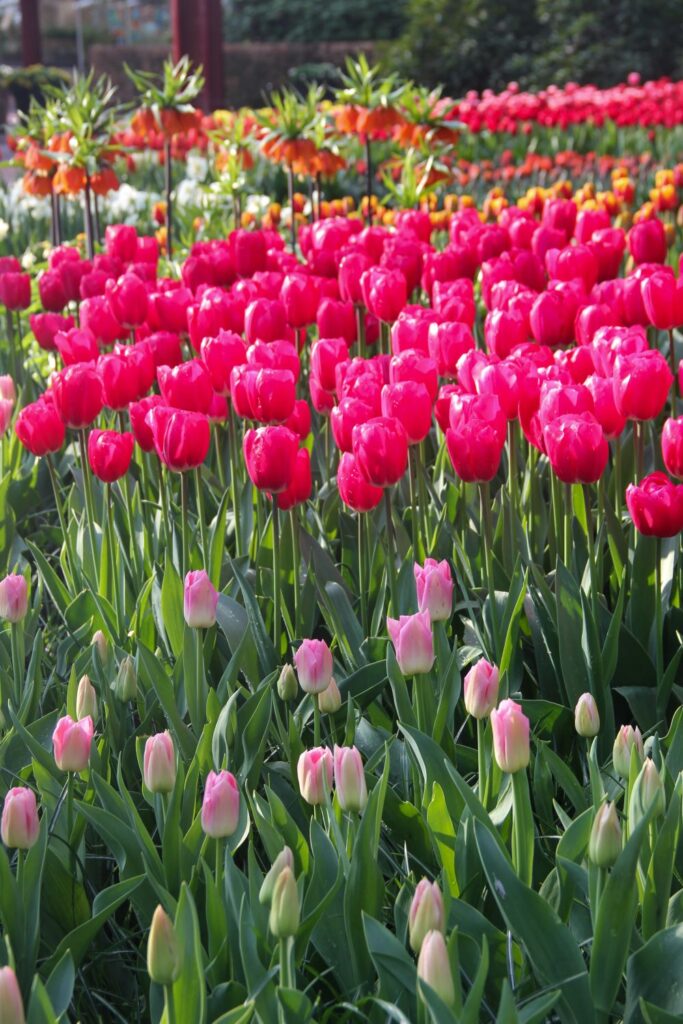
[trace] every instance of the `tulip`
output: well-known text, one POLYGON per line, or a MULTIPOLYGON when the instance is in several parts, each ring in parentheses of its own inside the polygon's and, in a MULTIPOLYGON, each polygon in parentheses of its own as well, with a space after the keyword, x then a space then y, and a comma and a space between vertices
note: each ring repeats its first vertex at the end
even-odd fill
POLYGON ((553 348, 571 342, 573 334, 574 310, 563 295, 558 291, 544 291, 536 298, 530 312, 530 326, 533 337, 540 344, 553 348))
POLYGON ((184 615, 186 624, 191 628, 211 628, 216 623, 216 612, 219 596, 205 570, 196 570, 187 573, 184 584, 184 615))
POLYGON ((120 224, 108 225, 105 230, 105 252, 125 264, 135 261, 138 247, 138 236, 136 227, 132 225, 120 224))
POLYGON ((91 643, 95 647, 99 659, 102 666, 106 665, 109 657, 110 649, 108 640, 102 631, 98 629, 93 635, 91 643))
POLYGON ((60 313, 67 304, 67 297, 61 276, 58 271, 47 270, 38 277, 38 288, 41 305, 45 311, 56 313, 60 313))
POLYGON ((372 267, 364 272, 360 280, 363 301, 366 308, 380 320, 386 323, 392 323, 397 319, 407 302, 407 289, 406 278, 400 270, 394 270, 378 267, 372 267))
POLYGON ((205 367, 199 360, 193 359, 172 368, 163 366, 158 367, 157 376, 162 397, 168 406, 196 413, 208 413, 213 392, 210 376, 205 367))
POLYGON ((121 411, 142 398, 151 386, 155 378, 155 364, 151 348, 145 342, 100 358, 98 365, 98 370, 102 383, 104 403, 108 408, 121 411))
POLYGON ((288 866, 284 866, 278 874, 273 887, 269 920, 269 929, 277 939, 286 939, 295 935, 298 931, 300 920, 300 906, 297 885, 292 869, 288 866))
POLYGON ((0 1023, 5 1024, 25 1024, 24 1008, 18 981, 14 971, 10 966, 0 967, 0 1023))
POLYGON ((389 378, 391 385, 407 381, 411 381, 423 384, 426 388, 433 403, 438 391, 438 383, 437 366, 433 359, 414 350, 408 350, 392 357, 389 366, 389 378))
POLYGON ((577 415, 565 415, 553 420, 544 427, 543 435, 546 451, 554 472, 561 481, 568 484, 596 482, 605 470, 609 456, 609 449, 601 427, 597 419, 588 412, 577 415))
POLYGON ((323 389, 329 392, 335 391, 336 384, 335 379, 335 368, 349 359, 348 343, 342 338, 338 338, 322 338, 316 342, 311 351, 310 359, 311 367, 311 373, 317 380, 323 389))
POLYGON ((446 559, 439 562, 431 558, 426 558, 423 566, 415 563, 414 570, 418 607, 420 612, 428 611, 431 621, 449 621, 452 612, 453 582, 450 566, 446 559))
POLYGON ((106 297, 102 295, 98 295, 82 300, 79 311, 81 327, 91 330, 99 343, 105 346, 110 345, 126 336, 126 328, 122 326, 114 314, 106 297))
POLYGON ((247 342, 250 345, 257 341, 271 342, 288 337, 288 331, 286 311, 282 301, 260 298, 250 303, 245 312, 244 325, 244 331, 247 342))
POLYGON ((352 813, 361 813, 367 804, 368 796, 361 756, 355 746, 349 747, 342 747, 335 745, 333 758, 334 762, 334 779, 337 796, 342 811, 352 813))
POLYGON ((90 425, 99 414, 103 406, 103 397, 101 381, 95 368, 87 364, 79 364, 68 367, 53 377, 51 390, 56 408, 66 426, 79 429, 90 425))
POLYGON ((296 698, 298 691, 298 684, 296 675, 293 668, 290 664, 285 664, 282 669, 278 678, 277 685, 278 696, 284 701, 290 701, 296 698))
POLYGON ((243 449, 247 470, 252 483, 259 489, 276 494, 287 489, 294 475, 298 446, 298 437, 284 426, 266 426, 246 432, 243 443, 243 449))
POLYGON ((507 358, 517 346, 527 342, 529 335, 529 327, 528 318, 521 313, 511 310, 497 309, 488 313, 485 320, 484 330, 486 345, 490 352, 502 359, 507 358))
POLYGON ((294 859, 292 851, 288 846, 284 846, 282 850, 277 855, 264 879, 259 892, 259 901, 263 906, 268 904, 272 901, 274 887, 278 877, 284 868, 288 868, 294 873, 294 859))
POLYGON ((157 984, 164 986, 170 986, 176 981, 180 974, 181 968, 181 950, 179 940, 172 922, 170 918, 161 905, 158 905, 154 912, 150 929, 147 948, 147 968, 150 979, 157 984))
POLYGON ((599 733, 600 727, 600 721, 599 714, 595 700, 591 693, 583 693, 577 702, 575 709, 575 729, 578 735, 587 738, 593 738, 599 733))
POLYGON ((296 454, 293 476, 288 487, 274 496, 279 509, 285 511, 305 502, 311 497, 312 487, 311 461, 309 451, 305 448, 300 448, 296 454))
POLYGON ((116 319, 129 330, 143 323, 146 319, 148 306, 147 290, 144 284, 135 273, 126 273, 116 281, 111 280, 107 282, 106 293, 109 304, 116 319))
POLYGON ((618 355, 615 360, 613 383, 615 404, 619 412, 628 419, 642 421, 656 418, 663 409, 673 381, 673 376, 663 355, 656 349, 627 355, 618 355))
POLYGON ((481 657, 464 677, 464 702, 467 713, 477 720, 482 720, 489 716, 496 706, 498 698, 499 686, 499 668, 481 657))
POLYGON ((670 474, 680 479, 683 479, 683 416, 676 419, 668 419, 664 424, 661 436, 661 445, 663 460, 666 468, 670 474))
POLYGON ((399 383, 384 385, 381 395, 382 417, 398 420, 404 428, 409 446, 418 444, 429 434, 432 418, 432 404, 429 393, 423 383, 413 381, 404 381, 399 383))
POLYGON ((89 715, 79 721, 75 721, 67 714, 59 719, 53 733, 52 739, 54 756, 57 767, 62 771, 71 772, 81 772, 87 768, 90 756, 94 729, 93 720, 89 715))
POLYGON ((163 406, 155 406, 147 413, 146 422, 151 428, 155 449, 160 460, 173 472, 184 472, 199 466, 204 462, 210 446, 210 427, 208 419, 205 415, 178 409, 174 410, 163 406))
POLYGON ((350 508, 358 512, 369 512, 382 501, 383 491, 381 487, 376 487, 367 481, 361 471, 356 457, 349 452, 345 452, 340 459, 337 471, 337 484, 342 501, 350 508))
POLYGON ((120 702, 125 703, 134 700, 137 694, 137 673, 134 661, 132 657, 128 655, 121 661, 113 687, 115 696, 120 702))
POLYGON ((165 405, 160 395, 150 395, 129 405, 128 409, 132 433, 137 443, 143 451, 150 452, 154 450, 154 439, 152 431, 147 419, 148 413, 155 407, 165 405))
POLYGON ((301 441, 305 440, 311 432, 311 410, 308 402, 304 399, 299 399, 295 401, 294 408, 291 414, 284 424, 289 429, 298 436, 301 441))
POLYGON ((56 347, 56 333, 70 331, 75 325, 74 319, 70 316, 62 316, 57 313, 48 312, 39 314, 29 314, 29 321, 30 327, 40 347, 46 351, 54 351, 56 347))
POLYGON ((614 398, 614 392, 612 380, 592 373, 584 379, 584 385, 589 391, 593 401, 594 414, 600 425, 606 438, 611 439, 618 438, 626 426, 626 418, 618 411, 614 398))
POLYGON ((297 763, 297 776, 301 795, 306 802, 312 805, 324 804, 329 797, 333 779, 333 756, 331 751, 324 747, 318 747, 302 752, 297 763))
POLYGON ((315 694, 321 693, 329 686, 333 672, 333 658, 329 647, 324 640, 304 639, 294 655, 294 662, 297 672, 299 684, 304 692, 315 694))
POLYGON ((657 217, 646 220, 640 221, 633 226, 628 235, 628 244, 629 250, 636 264, 649 263, 664 263, 666 258, 667 246, 664 224, 657 217))
POLYGON ((119 433, 114 430, 94 430, 89 433, 87 449, 89 465, 94 475, 104 482, 110 484, 124 476, 128 470, 132 456, 134 444, 134 437, 132 433, 119 433))
POLYGON ((97 362, 100 352, 98 343, 92 332, 86 328, 73 328, 65 332, 58 332, 55 336, 55 344, 65 366, 75 365, 86 362, 97 362))
POLYGON ((281 300, 284 305, 288 323, 294 328, 302 328, 315 321, 319 300, 319 290, 315 279, 309 275, 299 273, 287 274, 282 283, 280 295, 281 300))
POLYGON ((89 716, 94 722, 97 717, 97 696, 94 688, 88 675, 84 674, 79 681, 77 689, 76 702, 76 716, 77 722, 89 716))
POLYGON ((628 778, 630 770, 630 764, 633 748, 636 752, 638 763, 642 764, 644 754, 642 737, 639 728, 628 725, 622 725, 615 739, 612 752, 614 769, 622 778, 628 778))
POLYGON ((683 323, 683 287, 680 280, 676 280, 671 273, 661 272, 656 272, 643 280, 641 287, 644 307, 650 322, 659 329, 671 330, 683 323))
POLYGON ((664 473, 655 472, 641 480, 639 484, 629 484, 626 490, 626 501, 629 513, 637 530, 644 535, 659 537, 672 537, 683 530, 683 484, 673 484, 664 473))
POLYGON ((591 862, 600 868, 607 869, 613 866, 621 852, 622 844, 622 832, 614 803, 606 802, 599 807, 594 817, 589 840, 588 855, 591 862))
POLYGON ((0 618, 12 624, 22 621, 28 612, 28 586, 25 576, 18 574, 9 574, 0 581, 0 618))
POLYGON ((20 311, 29 307, 31 300, 31 279, 29 274, 18 272, 9 272, 0 275, 0 303, 9 311, 20 311))
POLYGON ((163 365, 173 367, 183 362, 183 357, 180 338, 178 334, 167 330, 153 332, 145 338, 155 369, 163 365))
POLYGON ((361 280, 364 272, 372 267, 372 258, 364 252, 359 250, 343 256, 339 262, 338 271, 339 288, 341 297, 344 301, 348 301, 358 304, 364 303, 361 280))
POLYGON ((247 349, 240 335, 222 329, 215 338, 204 338, 201 344, 201 353, 202 361, 210 376, 213 389, 218 393, 226 396, 230 394, 230 375, 233 367, 243 365, 246 361, 247 349))
POLYGON ((417 974, 419 979, 428 985, 447 1006, 452 1008, 455 1004, 455 991, 449 958, 444 936, 440 930, 431 930, 425 935, 421 945, 417 968, 417 974))
POLYGON ((356 316, 353 303, 332 298, 324 297, 319 303, 316 315, 316 321, 319 338, 343 338, 347 345, 353 344, 357 337, 357 327, 356 316))
POLYGON ((654 762, 650 757, 646 757, 631 791, 628 810, 628 816, 629 830, 632 831, 651 808, 653 818, 662 816, 666 808, 666 799, 664 783, 654 762))
POLYGON ((215 839, 232 836, 238 827, 240 812, 240 796, 238 784, 234 775, 226 770, 216 773, 212 771, 207 775, 201 813, 202 828, 205 834, 215 839))
MULTIPOLYGON (((227 295, 221 288, 209 288, 203 293, 199 305, 187 307, 186 319, 192 345, 195 350, 199 351, 202 341, 208 337, 216 337, 221 330, 241 333, 245 326, 245 312, 243 299, 227 295)), ((186 329, 167 322, 166 328, 178 331, 186 329)))
POLYGON ((13 412, 13 402, 6 399, 0 398, 0 436, 6 432, 10 425, 13 412))
MULTIPOLYGON (((0 829, 2 841, 6 847, 15 849, 28 850, 37 842, 40 828, 35 794, 31 789, 24 787, 15 787, 8 791, 4 801, 0 829)), ((4 1020, 0 1013, 0 1021, 4 1020)))
POLYGON ((498 471, 505 441, 506 422, 497 398, 492 395, 480 396, 454 396, 450 404, 449 428, 446 432, 446 445, 454 469, 462 481, 484 483, 492 480, 498 471), (489 407, 478 409, 471 403, 461 401, 470 398, 492 402, 489 407))
POLYGON ((296 399, 296 383, 294 375, 289 369, 265 368, 249 370, 244 377, 249 395, 249 402, 253 418, 264 424, 284 423, 292 414, 296 399))
POLYGON ((410 946, 416 954, 419 954, 425 938, 429 932, 444 932, 445 920, 443 900, 440 888, 436 882, 430 882, 427 878, 423 878, 417 885, 409 910, 408 922, 410 946))
POLYGON ((386 417, 376 417, 354 427, 352 435, 353 453, 358 461, 359 468, 367 482, 377 487, 389 487, 398 482, 406 471, 408 456, 408 440, 405 430, 398 419, 386 417))
POLYGON ((341 708, 342 700, 338 686, 334 678, 331 678, 330 682, 327 688, 318 695, 318 705, 320 713, 329 714, 334 714, 341 708))
POLYGON ((387 629, 394 647, 399 669, 405 677, 429 673, 434 662, 433 636, 429 611, 425 610, 412 615, 401 615, 399 619, 387 618, 387 629))
POLYGON ((143 764, 143 772, 144 782, 148 790, 153 793, 169 793, 173 790, 176 779, 176 761, 174 744, 169 731, 148 737, 145 746, 143 764))
POLYGON ((493 733, 494 754, 497 764, 503 772, 513 774, 528 766, 530 756, 529 733, 529 720, 523 712, 521 706, 510 699, 505 699, 491 713, 491 721, 493 733))

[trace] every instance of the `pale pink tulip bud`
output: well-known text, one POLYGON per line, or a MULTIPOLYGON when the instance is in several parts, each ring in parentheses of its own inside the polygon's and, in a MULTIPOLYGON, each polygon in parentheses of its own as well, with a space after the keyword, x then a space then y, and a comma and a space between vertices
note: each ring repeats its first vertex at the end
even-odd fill
POLYGON ((498 707, 491 712, 491 721, 493 733, 494 755, 497 763, 503 772, 513 773, 527 767, 530 758, 529 721, 519 704, 509 698, 502 701, 498 707))
POLYGON ((281 700, 286 701, 294 700, 298 693, 298 687, 297 678, 293 668, 290 664, 285 664, 282 669, 278 678, 277 685, 278 694, 281 700))
POLYGON ((91 643, 96 648, 101 664, 104 665, 108 659, 109 653, 109 643, 104 633, 100 630, 96 630, 93 635, 91 643))
POLYGON ((76 717, 79 721, 89 716, 94 722, 97 717, 97 696, 88 674, 81 677, 78 685, 76 699, 76 717))
POLYGON ((15 972, 10 966, 0 967, 0 1023, 5 1024, 25 1024, 25 1017, 23 1003, 15 972))
POLYGON ((629 725, 622 725, 615 739, 613 747, 613 765, 616 772, 623 778, 628 778, 630 769, 631 751, 635 746, 639 763, 642 763, 644 755, 642 736, 638 727, 633 727, 629 725))
POLYGON ((298 930, 300 919, 300 906, 297 886, 292 869, 286 865, 280 872, 276 879, 273 889, 269 919, 269 926, 272 933, 276 938, 288 938, 294 936, 298 930))
POLYGON ((433 639, 430 615, 427 610, 411 615, 402 615, 399 619, 387 618, 387 629, 395 650, 397 661, 401 672, 405 677, 428 673, 431 669, 434 661, 433 639))
POLYGON ((184 594, 184 615, 187 625, 192 628, 210 628, 216 623, 216 610, 218 602, 218 594, 205 570, 189 571, 185 577, 184 594))
POLYGON ((16 401, 16 391, 14 382, 11 376, 7 375, 0 375, 0 399, 8 401, 13 405, 16 401))
POLYGON ((589 840, 588 853, 589 859, 597 866, 603 868, 609 868, 616 862, 622 847, 622 831, 614 803, 606 802, 599 807, 594 819, 589 840))
POLYGON ((341 695, 337 684, 334 678, 332 678, 327 688, 319 694, 318 700, 319 702, 319 710, 323 713, 331 714, 335 713, 340 709, 342 702, 341 695))
POLYGON ((489 716, 495 707, 498 699, 499 687, 499 670, 497 666, 490 664, 486 659, 482 658, 469 670, 464 679, 464 702, 466 711, 474 718, 480 720, 489 716))
POLYGON ((578 735, 585 738, 592 738, 596 736, 600 729, 600 719, 596 703, 592 695, 588 692, 581 695, 575 707, 575 729, 578 735))
POLYGON ((445 559, 439 562, 431 558, 426 558, 423 567, 416 563, 414 569, 418 606, 419 612, 428 611, 432 622, 437 621, 447 621, 452 614, 453 582, 449 563, 445 559))
POLYGON ((442 895, 438 884, 423 878, 417 885, 410 908, 408 921, 410 946, 415 953, 419 953, 426 935, 431 931, 443 932, 445 926, 444 909, 442 895))
POLYGON ((9 789, 4 802, 0 830, 2 841, 8 848, 28 850, 36 843, 39 835, 39 822, 35 794, 31 789, 23 787, 9 789))
POLYGON ((5 433, 9 427, 11 422, 13 411, 13 403, 9 400, 0 398, 0 435, 5 433))
POLYGON ((28 585, 24 575, 10 574, 0 581, 0 617, 11 623, 17 623, 25 617, 28 609, 28 585))
POLYGON ((149 934, 147 950, 147 963, 148 973, 152 981, 162 986, 171 985, 176 981, 180 973, 181 963, 181 954, 179 941, 172 921, 162 906, 158 905, 153 916, 149 934))
POLYGON ((228 837, 234 834, 238 825, 240 813, 240 794, 237 780, 233 774, 224 770, 217 773, 211 771, 207 776, 204 793, 201 815, 202 828, 206 835, 216 839, 228 837))
POLYGON ((297 765, 297 776, 301 794, 305 801, 311 805, 324 804, 329 796, 332 787, 333 773, 333 754, 327 747, 318 747, 301 753, 297 765))
POLYGON ((657 768, 653 760, 647 756, 631 790, 628 811, 629 830, 631 833, 654 804, 653 818, 663 815, 666 808, 666 798, 664 784, 657 768))
POLYGON ((421 946, 417 967, 417 974, 420 979, 432 988, 443 1002, 449 1007, 453 1007, 455 1002, 455 991, 448 953, 444 937, 441 931, 432 930, 425 936, 421 946))
POLYGON ((294 860, 292 850, 286 845, 277 856, 265 877, 259 893, 259 902, 264 905, 270 903, 277 878, 283 869, 287 867, 294 872, 294 860))
POLYGON ((149 737, 145 746, 143 762, 143 773, 145 785, 151 793, 170 793, 174 788, 176 777, 176 759, 173 741, 170 732, 166 731, 149 737))
POLYGON ((75 721, 67 714, 58 720, 52 737, 54 757, 57 766, 60 770, 70 772, 79 772, 85 770, 89 761, 94 730, 93 720, 89 715, 79 721, 75 721))
POLYGON ((300 687, 304 692, 314 694, 323 692, 329 686, 333 672, 333 660, 331 650, 324 640, 304 639, 294 655, 294 660, 300 687))
POLYGON ((366 807, 368 796, 361 755, 355 746, 349 747, 334 746, 334 780, 338 801, 343 811, 360 813, 366 807))

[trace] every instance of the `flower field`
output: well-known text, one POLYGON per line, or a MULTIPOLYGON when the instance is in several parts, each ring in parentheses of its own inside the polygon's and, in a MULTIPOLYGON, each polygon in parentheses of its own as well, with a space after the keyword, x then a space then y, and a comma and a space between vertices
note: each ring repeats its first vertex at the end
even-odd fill
POLYGON ((664 1024, 683 1019, 683 557, 683 285, 678 277, 683 211, 683 82, 630 80, 607 91, 585 85, 450 98, 382 74, 363 60, 350 61, 336 93, 280 91, 262 110, 199 112, 201 79, 185 60, 157 76, 129 71, 139 100, 124 107, 106 81, 83 77, 34 104, 11 138, 11 176, 0 200, 0 1024, 137 1021, 170 1024, 304 1024, 308 1021, 414 1024, 664 1024))

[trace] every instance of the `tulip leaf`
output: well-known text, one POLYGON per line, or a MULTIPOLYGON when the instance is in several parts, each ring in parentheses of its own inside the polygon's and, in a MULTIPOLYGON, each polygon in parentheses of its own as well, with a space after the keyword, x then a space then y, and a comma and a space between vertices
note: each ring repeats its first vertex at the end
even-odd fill
POLYGON ((379 977, 380 993, 382 997, 410 1012, 416 993, 416 969, 403 944, 377 920, 363 913, 362 918, 366 943, 379 977))
POLYGON ((181 967, 179 976, 173 985, 173 997, 178 1021, 191 1021, 195 1024, 206 1024, 206 990, 203 960, 197 913, 189 888, 183 883, 174 921, 175 929, 180 945, 180 961, 181 967))
POLYGON ((655 935, 629 958, 626 971, 626 1004, 624 1014, 624 1024, 641 1024, 649 1019, 642 1009, 643 1001, 653 1007, 652 1020, 660 1024, 655 1011, 660 1010, 671 1016, 663 1018, 680 1020, 683 1015, 683 923, 661 931, 655 935))
POLYGON ((170 644, 173 654, 176 658, 182 653, 184 636, 184 610, 183 583, 174 565, 171 552, 167 551, 160 596, 161 617, 165 634, 170 644))

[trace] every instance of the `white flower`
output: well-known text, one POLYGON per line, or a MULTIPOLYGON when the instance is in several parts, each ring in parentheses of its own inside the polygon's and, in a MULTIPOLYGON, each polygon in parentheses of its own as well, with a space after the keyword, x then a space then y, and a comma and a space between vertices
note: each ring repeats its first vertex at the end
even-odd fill
POLYGON ((0 219, 0 242, 2 242, 7 236, 9 232, 9 224, 7 221, 0 219))
POLYGON ((269 209, 271 202, 271 198, 267 195, 252 194, 247 197, 245 206, 246 212, 259 217, 264 215, 269 209))
POLYGON ((209 165, 207 159, 199 153, 191 152, 188 156, 186 162, 186 173, 188 178, 194 181, 203 181, 206 177, 209 165))
POLYGON ((21 264, 23 269, 27 271, 31 269, 36 262, 36 257, 34 253, 30 250, 26 250, 21 259, 21 264))

